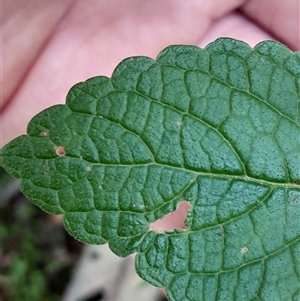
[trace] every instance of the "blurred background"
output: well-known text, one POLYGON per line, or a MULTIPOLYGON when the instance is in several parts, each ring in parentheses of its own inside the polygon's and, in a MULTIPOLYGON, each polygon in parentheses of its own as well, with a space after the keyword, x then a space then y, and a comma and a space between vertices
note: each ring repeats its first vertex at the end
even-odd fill
POLYGON ((131 256, 127 258, 119 258, 110 251, 107 245, 99 246, 86 245, 76 240, 65 231, 62 222, 62 217, 47 214, 28 201, 19 190, 19 181, 11 177, 1 167, 0 175, 0 301, 55 301, 59 300, 68 301, 166 301, 162 290, 154 287, 145 282, 137 276, 134 267, 134 258, 131 256))
MULTIPOLYGON (((64 103, 66 95, 71 86, 90 77, 100 75, 111 76, 114 68, 123 58, 139 55, 144 55, 155 58, 162 49, 171 44, 191 44, 203 47, 222 35, 242 40, 253 46, 265 39, 276 39, 286 44, 293 50, 299 50, 299 0, 284 1, 280 0, 185 0, 88 0, 1 0, 1 57, 0 148, 16 136, 26 133, 26 125, 33 116, 45 108, 58 103, 64 103)), ((163 291, 147 284, 136 275, 132 256, 124 259, 118 258, 106 246, 88 246, 76 241, 66 233, 62 224, 62 217, 48 215, 27 200, 19 190, 19 181, 9 176, 4 170, 0 170, 0 301, 52 301, 56 300, 71 301, 164 301, 163 291)))

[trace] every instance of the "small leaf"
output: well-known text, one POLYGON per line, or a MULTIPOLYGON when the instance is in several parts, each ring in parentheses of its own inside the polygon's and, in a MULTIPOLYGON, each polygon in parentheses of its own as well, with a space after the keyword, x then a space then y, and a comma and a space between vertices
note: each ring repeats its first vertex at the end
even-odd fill
POLYGON ((161 52, 156 61, 146 57, 129 58, 120 63, 110 78, 96 77, 74 86, 68 94, 66 104, 49 108, 32 119, 28 127, 28 135, 18 137, 1 150, 0 163, 10 173, 21 180, 21 189, 28 198, 48 213, 63 214, 66 228, 74 237, 87 243, 100 244, 108 242, 112 250, 121 257, 136 252, 136 268, 139 275, 152 284, 166 288, 169 299, 173 301, 201 301, 224 300, 253 301, 298 300, 300 293, 300 108, 300 52, 293 53, 279 43, 268 41, 260 43, 253 50, 244 42, 222 38, 203 49, 193 46, 170 46, 161 52), (150 224, 175 210, 181 201, 190 201, 191 208, 186 221, 186 229, 159 233, 150 229, 150 224))

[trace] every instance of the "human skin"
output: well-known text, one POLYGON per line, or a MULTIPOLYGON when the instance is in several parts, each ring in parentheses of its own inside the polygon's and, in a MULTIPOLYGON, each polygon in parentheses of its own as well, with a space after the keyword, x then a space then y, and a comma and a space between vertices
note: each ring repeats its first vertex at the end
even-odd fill
MULTIPOLYGON (((264 39, 275 39, 287 45, 293 50, 299 50, 299 0, 284 1, 280 0, 191 0, 187 1, 177 0, 108 0, 91 0, 87 1, 73 0, 4 0, 2 4, 2 39, 1 116, 1 147, 17 136, 26 133, 26 126, 31 118, 42 110, 55 104, 64 103, 68 90, 76 83, 97 75, 111 76, 113 69, 124 58, 137 55, 145 55, 154 58, 165 47, 171 44, 192 44, 204 47, 210 42, 221 36, 226 36, 242 40, 253 46, 264 39)), ((156 229, 165 229, 175 225, 165 221, 157 224, 156 229)), ((186 212, 182 209, 174 219, 179 222, 174 226, 179 226, 186 212)))

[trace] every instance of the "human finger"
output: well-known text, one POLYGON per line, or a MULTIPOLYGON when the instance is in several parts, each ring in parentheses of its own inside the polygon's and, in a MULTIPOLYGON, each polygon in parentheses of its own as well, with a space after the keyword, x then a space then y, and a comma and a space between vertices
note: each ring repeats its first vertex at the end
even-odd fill
POLYGON ((287 45, 294 50, 300 50, 300 4, 299 0, 291 0, 287 1, 277 0, 251 0, 246 2, 241 8, 241 10, 245 15, 253 20, 267 31, 272 34, 287 45))

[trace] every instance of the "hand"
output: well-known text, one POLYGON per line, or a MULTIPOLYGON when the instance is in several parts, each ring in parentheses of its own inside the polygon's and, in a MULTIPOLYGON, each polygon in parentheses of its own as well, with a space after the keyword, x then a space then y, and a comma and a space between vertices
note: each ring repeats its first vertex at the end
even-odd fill
MULTIPOLYGON (((262 40, 276 38, 293 49, 299 49, 299 0, 282 1, 278 0, 210 0, 191 0, 187 1, 173 0, 153 0, 149 1, 139 0, 92 0, 86 1, 62 0, 11 0, 3 3, 3 15, 2 36, 3 40, 2 97, 1 119, 2 123, 2 136, 1 147, 16 136, 26 133, 26 125, 33 116, 42 110, 54 104, 64 103, 66 95, 71 86, 78 82, 97 75, 110 75, 117 64, 126 57, 137 55, 145 55, 155 58, 159 51, 170 44, 195 44, 203 47, 221 35, 243 40, 253 46, 262 40)), ((183 208, 181 212, 182 218, 176 218, 180 227, 185 214, 183 208)), ((164 222, 155 228, 168 227, 168 222, 164 222)))
POLYGON ((299 48, 299 0, 282 1, 278 0, 214 0, 210 1, 202 0, 181 1, 177 0, 153 0, 149 1, 135 0, 120 1, 116 0, 105 1, 101 0, 78 1, 70 0, 29 0, 25 1, 11 0, 3 2, 2 47, 2 94, 1 109, 2 131, 1 147, 16 136, 26 133, 26 125, 33 116, 45 108, 58 103, 64 103, 66 95, 71 86, 90 77, 98 75, 110 75, 117 64, 126 57, 137 55, 145 55, 155 58, 159 51, 170 44, 195 44, 202 47, 221 36, 227 36, 243 40, 253 46, 263 39, 278 39, 293 49, 299 48))

